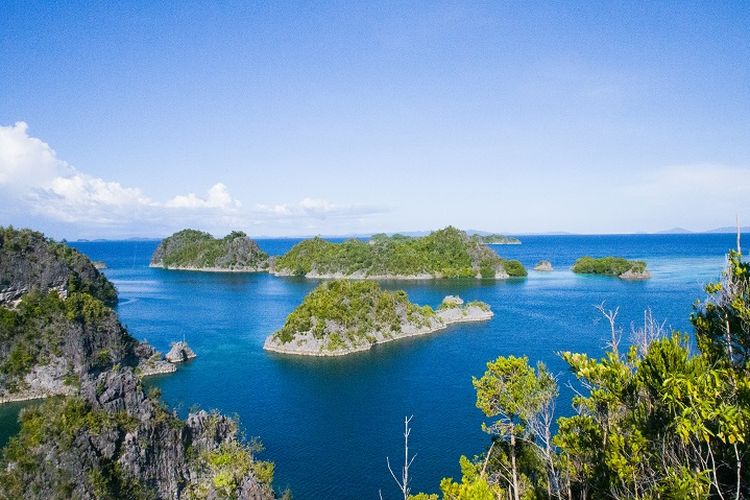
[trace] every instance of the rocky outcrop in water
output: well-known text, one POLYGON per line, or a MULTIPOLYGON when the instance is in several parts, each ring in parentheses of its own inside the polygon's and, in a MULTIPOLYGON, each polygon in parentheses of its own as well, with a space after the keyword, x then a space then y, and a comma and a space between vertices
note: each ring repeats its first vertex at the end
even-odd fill
POLYGON ((544 272, 551 272, 554 270, 552 265, 550 261, 545 260, 541 260, 543 261, 538 262, 536 266, 534 268, 535 271, 544 272))
POLYGON ((650 272, 644 269, 642 270, 630 269, 622 273, 618 276, 620 279, 627 280, 642 280, 649 279, 651 276, 650 272))
POLYGON ((196 357, 197 356, 192 349, 188 345, 186 341, 182 341, 172 343, 170 350, 165 357, 166 361, 173 363, 180 363, 196 357))

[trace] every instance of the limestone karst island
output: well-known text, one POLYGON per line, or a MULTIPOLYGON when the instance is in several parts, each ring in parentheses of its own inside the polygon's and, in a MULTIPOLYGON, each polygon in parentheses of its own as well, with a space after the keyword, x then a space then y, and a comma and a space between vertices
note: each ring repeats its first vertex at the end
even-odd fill
POLYGON ((340 243, 331 243, 319 237, 303 241, 274 261, 273 273, 282 276, 292 275, 310 278, 395 279, 430 279, 453 278, 502 279, 527 276, 526 268, 518 261, 502 259, 476 236, 470 236, 466 233, 453 227, 447 227, 423 237, 407 237, 379 235, 367 241, 353 239, 340 243))
POLYGON ((150 266, 163 269, 220 272, 259 272, 268 270, 268 255, 259 248, 257 244, 244 233, 239 231, 235 231, 222 238, 218 239, 205 232, 189 229, 184 229, 162 240, 152 256, 150 266))
POLYGON ((367 350, 375 345, 410 337, 424 335, 441 330, 454 323, 485 321, 491 319, 493 315, 488 304, 477 301, 466 304, 460 297, 446 296, 436 311, 428 305, 420 306, 412 303, 404 291, 383 291, 377 283, 370 281, 334 280, 321 284, 303 299, 302 303, 288 316, 282 328, 267 338, 263 349, 280 353, 311 356, 340 356, 367 350))
POLYGON ((122 325, 115 310, 117 294, 111 282, 80 252, 31 230, 0 229, 0 403, 45 398, 49 399, 23 410, 20 431, 3 451, 0 473, 0 498, 215 498, 226 495, 236 498, 274 499, 271 483, 273 464, 254 459, 253 449, 239 439, 237 422, 217 412, 196 411, 182 421, 159 399, 158 392, 145 392, 142 377, 176 371, 173 364, 196 356, 185 342, 176 343, 166 359, 148 345, 135 340, 122 325))

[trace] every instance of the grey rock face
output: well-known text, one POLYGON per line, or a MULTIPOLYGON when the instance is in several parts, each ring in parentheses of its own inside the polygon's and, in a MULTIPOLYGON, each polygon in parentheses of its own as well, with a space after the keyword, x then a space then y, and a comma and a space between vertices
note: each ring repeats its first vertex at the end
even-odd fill
POLYGON ((48 240, 40 233, 28 230, 19 230, 0 227, 0 305, 12 304, 29 291, 36 290, 45 293, 51 290, 59 290, 64 297, 70 291, 85 291, 110 306, 114 305, 118 299, 113 285, 100 273, 87 257, 69 246, 48 240))
MULTIPOLYGON (((185 422, 177 418, 157 400, 145 394, 139 379, 129 367, 84 378, 79 396, 57 404, 51 400, 42 407, 54 420, 56 411, 70 413, 75 409, 82 422, 99 422, 96 428, 86 424, 80 426, 72 424, 66 439, 55 433, 43 435, 40 443, 25 452, 31 460, 31 466, 18 467, 11 461, 6 471, 0 471, 0 481, 13 478, 22 482, 26 498, 37 499, 56 498, 62 491, 70 498, 92 499, 101 497, 178 499, 187 498, 222 498, 214 488, 213 478, 216 471, 207 466, 203 456, 218 452, 228 446, 238 446, 246 452, 252 464, 254 457, 237 439, 237 423, 221 414, 202 411, 191 414, 185 422)), ((250 468, 236 483, 232 497, 262 500, 274 499, 274 494, 270 487, 257 481, 250 468)))
POLYGON ((549 261, 545 260, 543 260, 538 263, 537 264, 534 268, 535 271, 546 272, 551 272, 554 270, 552 265, 549 261))
POLYGON ((626 280, 642 280, 649 279, 651 276, 649 272, 645 270, 643 271, 636 271, 631 269, 617 276, 621 279, 626 280))
POLYGON ((187 342, 183 341, 179 341, 172 344, 171 348, 166 356, 166 360, 171 363, 178 363, 183 362, 196 357, 196 355, 192 349, 188 346, 187 342))

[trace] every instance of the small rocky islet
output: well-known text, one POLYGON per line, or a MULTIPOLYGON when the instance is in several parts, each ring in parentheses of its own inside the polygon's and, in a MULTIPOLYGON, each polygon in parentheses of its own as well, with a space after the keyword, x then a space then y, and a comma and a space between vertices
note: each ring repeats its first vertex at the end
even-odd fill
POLYGON ((550 261, 546 260, 540 260, 533 269, 538 272, 552 272, 554 269, 550 261))
POLYGON ((422 306, 412 303, 404 291, 384 291, 375 281, 332 280, 322 283, 305 297, 302 302, 287 318, 282 328, 266 339, 263 349, 279 353, 306 356, 341 356, 368 350, 374 345, 414 336, 424 335, 444 329, 451 324, 467 322, 485 321, 492 318, 493 313, 488 305, 478 301, 466 303, 458 297, 446 296, 437 310, 427 305, 422 306))

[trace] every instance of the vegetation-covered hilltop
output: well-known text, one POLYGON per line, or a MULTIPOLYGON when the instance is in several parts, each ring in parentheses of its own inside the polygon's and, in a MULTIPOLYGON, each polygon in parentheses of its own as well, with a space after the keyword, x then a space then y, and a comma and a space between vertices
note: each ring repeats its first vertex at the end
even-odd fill
POLYGON ((288 317, 283 327, 267 339, 264 348, 271 351, 301 355, 324 356, 342 355, 369 349, 372 345, 410 336, 420 335, 440 330, 452 323, 487 320, 493 316, 487 304, 474 302, 464 305, 462 300, 456 297, 447 297, 437 312, 429 306, 418 306, 409 301, 407 294, 403 291, 394 292, 382 290, 376 282, 368 281, 337 280, 323 283, 306 296, 302 303, 288 317))
POLYGON ((319 238, 302 241, 284 255, 275 260, 274 269, 275 274, 336 278, 391 278, 395 279, 456 278, 473 278, 498 279, 526 276, 526 270, 518 260, 504 260, 480 241, 453 227, 448 227, 424 237, 411 238, 398 235, 392 236, 376 235, 368 242, 352 239, 342 243, 332 243, 319 238))
POLYGON ((650 273, 646 269, 646 263, 642 261, 632 261, 616 257, 609 257, 595 258, 586 256, 577 259, 571 269, 574 273, 585 274, 596 274, 614 276, 624 279, 645 279, 650 277, 650 273))
POLYGON ((585 354, 565 352, 561 355, 579 381, 571 415, 555 419, 554 410, 559 388, 555 377, 543 364, 531 365, 527 357, 503 356, 487 363, 485 374, 473 379, 477 407, 487 417, 481 428, 492 437, 485 454, 460 458, 462 476, 459 482, 447 477, 440 482, 441 496, 422 493, 408 497, 413 500, 575 499, 750 499, 750 301, 750 266, 732 251, 721 282, 707 285, 708 299, 695 305, 691 318, 695 336, 693 340, 678 332, 668 332, 646 312, 643 326, 634 330, 630 347, 622 345, 616 325, 612 325, 609 351, 598 359, 585 354))
POLYGON ((87 257, 71 247, 45 238, 41 233, 25 229, 15 229, 11 227, 0 227, 0 305, 12 304, 32 290, 45 294, 49 291, 55 290, 65 297, 68 293, 85 292, 108 306, 114 306, 118 300, 114 286, 101 274, 87 257))
POLYGON ((115 302, 114 288, 84 255, 29 230, 1 229, 0 260, 4 272, 0 293, 5 300, 0 305, 0 401, 57 396, 21 412, 21 430, 0 453, 0 499, 99 498, 240 498, 269 499, 275 497, 270 486, 274 465, 254 459, 254 449, 238 439, 236 422, 219 414, 192 413, 185 422, 179 419, 153 395, 145 395, 139 376, 146 372, 169 371, 158 363, 174 368, 149 346, 136 342, 120 323, 115 312, 106 304, 115 302))
POLYGON ((153 255, 150 263, 151 267, 160 267, 169 269, 216 271, 233 271, 254 272, 268 270, 268 255, 259 248, 256 242, 247 237, 246 233, 235 231, 220 239, 215 238, 206 232, 189 229, 184 229, 162 240, 153 255))

